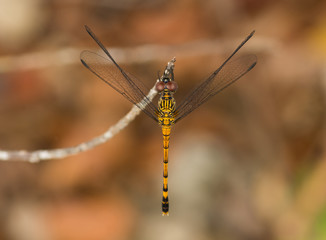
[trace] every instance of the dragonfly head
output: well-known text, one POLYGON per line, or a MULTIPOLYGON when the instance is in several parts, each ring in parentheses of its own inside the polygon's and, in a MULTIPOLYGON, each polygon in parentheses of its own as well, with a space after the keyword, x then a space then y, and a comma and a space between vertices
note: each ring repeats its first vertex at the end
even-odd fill
POLYGON ((177 88, 178 90, 178 86, 177 84, 174 80, 174 72, 173 74, 175 58, 173 58, 167 65, 162 76, 158 81, 155 86, 155 88, 158 92, 162 92, 164 89, 168 90, 172 92, 176 92, 177 88))
POLYGON ((176 92, 176 91, 178 88, 178 86, 176 82, 171 80, 172 79, 166 78, 161 80, 160 80, 156 83, 155 87, 156 91, 160 92, 159 93, 165 90, 166 89, 172 92, 176 92))

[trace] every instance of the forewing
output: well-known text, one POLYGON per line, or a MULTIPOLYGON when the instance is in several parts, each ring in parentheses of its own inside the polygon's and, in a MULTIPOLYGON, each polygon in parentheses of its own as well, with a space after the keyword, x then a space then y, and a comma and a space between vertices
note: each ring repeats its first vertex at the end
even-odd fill
POLYGON ((226 60, 209 78, 204 81, 192 92, 186 97, 176 109, 176 113, 175 122, 179 121, 205 102, 218 93, 236 81, 252 69, 256 65, 257 59, 255 55, 248 55, 237 59, 232 61, 228 60, 235 54, 232 54, 231 57, 226 60))
POLYGON ((139 80, 130 74, 124 71, 115 61, 110 54, 105 48, 92 31, 85 25, 87 31, 90 35, 102 49, 106 55, 105 57, 90 51, 83 51, 80 56, 82 64, 101 79, 108 84, 127 99, 138 107, 150 117, 156 121, 157 121, 157 109, 153 103, 147 98, 145 94, 149 92, 149 89, 139 80))

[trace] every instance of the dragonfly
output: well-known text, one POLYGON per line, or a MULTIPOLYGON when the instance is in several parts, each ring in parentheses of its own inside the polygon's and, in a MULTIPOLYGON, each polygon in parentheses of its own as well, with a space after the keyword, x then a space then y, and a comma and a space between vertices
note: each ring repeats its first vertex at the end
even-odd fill
POLYGON ((168 159, 170 135, 172 126, 178 122, 211 98, 218 93, 235 82, 252 69, 253 69, 257 62, 257 57, 251 54, 236 58, 235 60, 231 59, 245 44, 254 34, 255 31, 251 32, 222 64, 208 78, 203 81, 177 105, 173 96, 179 87, 174 79, 174 69, 175 57, 168 63, 161 77, 158 78, 155 84, 155 89, 159 94, 159 98, 157 107, 146 95, 150 90, 141 81, 121 68, 109 52, 88 26, 85 25, 86 31, 103 51, 105 56, 86 50, 81 53, 80 58, 83 65, 98 77, 139 108, 152 119, 158 123, 162 130, 163 138, 163 185, 162 208, 162 216, 169 216, 168 179, 168 159))

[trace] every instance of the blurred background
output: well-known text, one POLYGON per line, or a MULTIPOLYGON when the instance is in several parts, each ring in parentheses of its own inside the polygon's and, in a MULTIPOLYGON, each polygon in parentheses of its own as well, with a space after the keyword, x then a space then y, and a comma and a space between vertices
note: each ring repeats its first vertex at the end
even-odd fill
POLYGON ((326 0, 289 0, 285 1, 253 0, 177 0, 173 1, 155 0, 0 0, 0 149, 5 150, 27 150, 50 149, 74 146, 101 134, 126 114, 133 105, 82 66, 79 59, 80 52, 85 49, 99 51, 98 47, 84 29, 85 23, 95 32, 122 67, 152 87, 159 71, 163 71, 168 61, 176 57, 175 77, 179 85, 177 100, 181 99, 199 82, 207 78, 253 29, 257 32, 238 54, 257 54, 258 65, 243 78, 173 127, 170 145, 169 184, 170 217, 161 217, 162 161, 162 140, 161 129, 143 113, 125 129, 108 142, 87 152, 63 159, 45 161, 35 164, 12 161, 0 161, 0 240, 91 240, 164 239, 285 240, 326 240, 326 159, 325 146, 326 46, 326 0))

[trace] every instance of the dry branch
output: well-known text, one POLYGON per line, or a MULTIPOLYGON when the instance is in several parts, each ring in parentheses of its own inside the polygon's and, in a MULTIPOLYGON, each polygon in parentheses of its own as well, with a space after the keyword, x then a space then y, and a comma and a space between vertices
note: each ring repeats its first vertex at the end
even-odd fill
MULTIPOLYGON (((28 151, 24 150, 20 150, 10 151, 0 150, 0 160, 9 161, 25 161, 33 163, 43 160, 58 159, 63 158, 82 152, 89 150, 97 146, 106 142, 118 133, 127 126, 130 122, 134 120, 135 118, 141 111, 138 107, 134 105, 130 111, 120 120, 114 125, 109 128, 105 133, 90 140, 91 141, 84 142, 76 146, 72 147, 58 149, 46 150, 28 151)), ((147 97, 151 102, 157 93, 153 87, 148 94, 147 97)), ((147 104, 145 100, 143 105, 147 104)))

